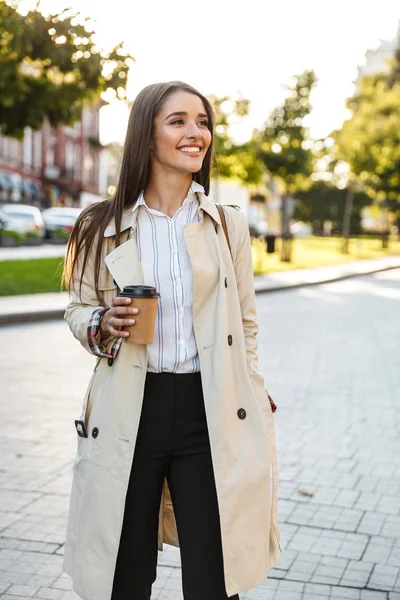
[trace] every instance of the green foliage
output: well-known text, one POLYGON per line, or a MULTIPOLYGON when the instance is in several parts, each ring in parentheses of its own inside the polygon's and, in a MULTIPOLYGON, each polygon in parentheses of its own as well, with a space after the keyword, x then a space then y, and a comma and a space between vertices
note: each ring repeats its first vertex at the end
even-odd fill
POLYGON ((2 245, 6 245, 8 240, 12 241, 17 245, 21 244, 24 238, 24 237, 21 233, 11 230, 3 229, 1 230, 0 231, 0 246, 2 245))
POLYGON ((215 115, 215 127, 214 144, 216 156, 216 175, 222 178, 235 178, 246 184, 254 184, 259 183, 263 174, 265 169, 261 161, 257 157, 255 144, 252 141, 244 144, 235 144, 229 133, 230 122, 231 118, 242 118, 248 115, 250 103, 249 100, 240 97, 234 100, 227 96, 219 98, 215 96, 210 96, 209 98, 213 106, 215 115))
POLYGON ((46 116, 53 127, 62 122, 69 125, 80 118, 82 108, 85 103, 98 100, 101 92, 112 89, 118 98, 124 98, 129 64, 132 58, 120 44, 109 52, 102 52, 95 46, 94 35, 88 19, 83 19, 78 12, 68 9, 59 14, 44 16, 37 10, 31 11, 24 17, 17 10, 17 3, 0 2, 0 134, 21 139, 26 126, 39 130, 46 116))
POLYGON ((282 106, 276 108, 272 113, 266 123, 264 129, 255 133, 255 140, 259 146, 258 154, 271 175, 279 177, 284 182, 287 192, 293 193, 302 186, 304 180, 310 176, 313 170, 311 149, 307 138, 308 134, 304 121, 311 111, 310 98, 311 91, 316 83, 316 77, 314 71, 305 71, 304 73, 296 77, 293 85, 288 87, 289 93, 282 106))
POLYGON ((392 69, 389 73, 381 73, 361 79, 357 84, 357 90, 354 96, 348 100, 348 107, 353 115, 343 125, 342 129, 334 134, 337 156, 348 163, 357 183, 371 199, 380 202, 384 201, 386 207, 396 210, 400 198, 400 52, 398 49, 392 69))
MULTIPOLYGON (((334 231, 342 232, 344 210, 347 193, 347 189, 339 189, 330 184, 321 181, 313 184, 309 190, 299 191, 296 195, 297 203, 294 216, 297 219, 304 221, 311 222, 315 233, 321 234, 323 230, 323 223, 331 220, 334 231)), ((355 192, 350 221, 350 232, 353 234, 358 234, 362 232, 361 223, 361 209, 372 202, 365 193, 355 192)))

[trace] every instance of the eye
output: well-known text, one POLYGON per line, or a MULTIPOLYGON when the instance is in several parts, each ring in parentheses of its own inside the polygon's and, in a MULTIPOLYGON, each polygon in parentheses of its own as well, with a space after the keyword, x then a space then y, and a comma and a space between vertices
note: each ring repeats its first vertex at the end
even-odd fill
POLYGON ((179 124, 183 124, 184 120, 183 122, 183 119, 177 119, 171 122, 172 125, 179 124))
POLYGON ((206 119, 202 119, 204 120, 199 121, 199 124, 204 127, 208 127, 208 120, 206 119))

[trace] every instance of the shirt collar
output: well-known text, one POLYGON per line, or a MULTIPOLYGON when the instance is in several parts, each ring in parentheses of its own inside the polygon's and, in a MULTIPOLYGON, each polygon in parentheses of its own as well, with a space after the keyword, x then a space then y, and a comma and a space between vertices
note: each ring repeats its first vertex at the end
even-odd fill
MULTIPOLYGON (((208 196, 205 195, 204 190, 200 189, 202 186, 194 181, 188 191, 198 194, 200 212, 203 211, 210 215, 215 222, 219 225, 221 225, 220 217, 215 203, 210 200, 208 196)), ((133 222, 136 222, 137 212, 132 212, 132 208, 128 208, 123 211, 121 219, 120 232, 124 231, 132 226, 133 222)), ((115 235, 116 233, 114 220, 111 220, 104 233, 104 237, 110 237, 115 235)))
MULTIPOLYGON (((188 203, 189 198, 191 198, 194 194, 199 193, 204 194, 204 187, 197 182, 193 180, 189 189, 186 197, 183 202, 181 206, 183 206, 188 203)), ((143 191, 139 196, 135 204, 132 209, 132 212, 135 212, 139 206, 143 206, 149 210, 150 210, 145 201, 143 191)))

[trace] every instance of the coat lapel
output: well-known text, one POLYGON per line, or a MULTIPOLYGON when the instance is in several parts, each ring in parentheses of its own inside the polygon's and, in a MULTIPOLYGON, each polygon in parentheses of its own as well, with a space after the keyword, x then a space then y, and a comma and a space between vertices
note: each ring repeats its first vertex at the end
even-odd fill
MULTIPOLYGON (((129 285, 142 285, 144 281, 143 269, 140 261, 137 243, 135 237, 136 231, 137 211, 130 211, 124 211, 121 224, 121 232, 131 227, 131 231, 128 240, 123 243, 109 253, 104 260, 106 265, 114 280, 120 289, 129 285)), ((115 235, 115 228, 113 222, 106 230, 104 235, 107 237, 111 235, 115 235)))
MULTIPOLYGON (((120 289, 128 285, 141 285, 144 281, 143 269, 139 257, 137 243, 135 237, 136 228, 137 212, 127 208, 122 215, 121 224, 121 232, 131 227, 132 234, 131 238, 116 248, 105 257, 105 262, 114 280, 120 289)), ((193 223, 184 227, 187 246, 193 263, 195 255, 194 249, 197 235, 202 228, 203 220, 201 212, 203 211, 210 215, 216 223, 221 224, 218 211, 214 203, 203 193, 197 193, 199 201, 201 218, 200 223, 193 223)), ((115 227, 114 222, 111 222, 105 231, 104 236, 109 237, 115 235, 115 227)))
POLYGON ((120 245, 105 257, 105 262, 114 280, 120 289, 129 285, 142 285, 144 279, 142 266, 140 262, 136 240, 132 238, 120 245))

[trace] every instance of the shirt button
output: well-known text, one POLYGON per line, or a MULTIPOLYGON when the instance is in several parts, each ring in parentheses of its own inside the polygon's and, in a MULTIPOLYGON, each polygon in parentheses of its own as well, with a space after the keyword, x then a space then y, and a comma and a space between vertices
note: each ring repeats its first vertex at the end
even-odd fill
POLYGON ((182 345, 184 344, 184 340, 179 340, 179 344, 182 345))
POLYGON ((232 335, 228 335, 228 344, 231 346, 233 342, 233 340, 232 335))
POLYGON ((97 427, 94 427, 92 431, 92 436, 93 438, 97 438, 99 431, 97 427))
POLYGON ((241 408, 236 412, 239 418, 239 419, 244 420, 246 418, 247 414, 245 409, 241 408))

